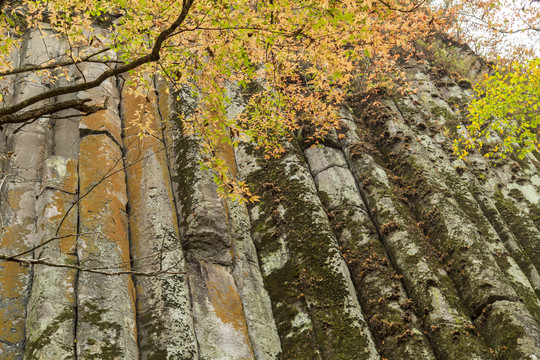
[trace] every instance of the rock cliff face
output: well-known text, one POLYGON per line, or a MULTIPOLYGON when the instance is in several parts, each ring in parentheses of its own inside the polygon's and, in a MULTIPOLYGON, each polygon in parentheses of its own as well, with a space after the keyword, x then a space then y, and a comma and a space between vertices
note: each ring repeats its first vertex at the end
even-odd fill
MULTIPOLYGON (((0 253, 25 261, 0 261, 0 359, 259 359, 540 359, 540 157, 537 153, 522 159, 509 159, 495 167, 478 153, 463 161, 452 155, 451 143, 462 118, 456 109, 466 102, 469 89, 427 64, 410 63, 406 70, 420 92, 404 97, 382 96, 376 100, 352 99, 342 113, 342 139, 335 134, 315 148, 299 140, 288 144, 286 153, 279 159, 266 160, 247 144, 222 154, 239 178, 245 180, 262 201, 248 207, 218 197, 211 173, 200 170, 198 140, 184 136, 174 114, 187 111, 193 100, 173 101, 164 83, 156 82, 156 90, 143 98, 133 95, 124 78, 113 78, 86 95, 95 98, 109 96, 108 110, 84 117, 66 111, 59 120, 41 119, 31 124, 5 127, 1 134, 2 167, 0 209, 0 253), (153 135, 141 137, 135 124, 141 111, 151 123, 153 135)), ((63 44, 49 44, 36 31, 27 36, 22 53, 12 55, 19 65, 34 64, 52 55, 45 49, 62 49, 63 44)), ((43 91, 47 86, 29 76, 6 79, 14 94, 10 101, 43 91)), ((84 68, 87 79, 104 71, 98 63, 84 68)), ((228 108, 231 116, 244 109, 241 95, 228 108)))

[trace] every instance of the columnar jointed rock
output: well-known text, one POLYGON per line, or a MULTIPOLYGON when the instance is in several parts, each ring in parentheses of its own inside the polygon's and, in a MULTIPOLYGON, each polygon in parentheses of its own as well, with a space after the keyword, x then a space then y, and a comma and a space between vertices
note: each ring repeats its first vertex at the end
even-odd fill
MULTIPOLYGON (((33 271, 32 293, 27 311, 25 357, 29 359, 50 358, 69 359, 75 356, 75 351, 76 293, 77 270, 73 268, 52 267, 47 265, 35 265, 33 271)), ((46 161, 45 173, 40 194, 38 198, 37 245, 42 245, 35 252, 35 259, 45 259, 49 262, 70 265, 77 265, 77 208, 75 204, 78 185, 76 160, 54 155, 46 161)))
MULTIPOLYGON (((460 169, 453 169, 448 148, 445 144, 443 131, 437 132, 435 125, 427 123, 424 119, 435 116, 437 107, 425 105, 429 94, 420 91, 419 97, 414 97, 405 107, 402 98, 396 102, 383 101, 383 107, 372 106, 360 113, 366 125, 370 128, 386 164, 402 184, 413 191, 405 192, 411 201, 410 206, 430 241, 446 262, 445 267, 468 311, 492 348, 503 349, 513 356, 523 357, 540 351, 538 320, 539 301, 530 282, 506 248, 466 185, 459 178, 460 169), (498 321, 506 321, 508 327, 516 330, 511 335, 494 331, 489 320, 491 307, 498 308, 498 321)), ((455 121, 454 117, 446 113, 439 121, 455 121)), ((419 71, 415 76, 425 79, 419 71)), ((438 99, 427 104, 441 103, 438 99)), ((441 96, 430 95, 437 99, 441 96)))
POLYGON ((245 163, 239 167, 242 177, 246 179, 255 193, 261 196, 261 202, 252 207, 251 216, 255 244, 259 253, 265 285, 269 292, 283 349, 282 358, 339 359, 353 358, 364 359, 375 359, 379 357, 361 311, 348 270, 339 253, 339 247, 317 194, 312 178, 306 165, 295 148, 289 148, 288 153, 278 160, 266 161, 253 150, 246 147, 238 154, 245 163))
POLYGON ((409 295, 418 311, 435 352, 443 359, 486 359, 490 357, 488 349, 483 340, 474 329, 472 322, 443 266, 437 260, 434 251, 419 228, 417 222, 406 208, 397 189, 393 189, 385 170, 367 153, 368 149, 363 148, 356 133, 357 127, 349 116, 344 126, 348 133, 343 144, 348 163, 351 168, 366 199, 369 199, 368 205, 380 230, 383 243, 397 271, 401 275, 409 295), (463 335, 455 337, 454 333, 463 335))
MULTIPOLYGON (((0 359, 259 359, 490 359, 494 357, 516 359, 540 357, 540 245, 540 155, 508 159, 495 167, 479 153, 461 161, 451 153, 452 136, 458 133, 461 120, 455 109, 466 102, 467 94, 447 75, 429 72, 428 66, 411 63, 407 70, 419 93, 400 97, 354 102, 342 114, 342 139, 332 133, 319 148, 287 142, 284 157, 269 160, 245 143, 233 150, 224 146, 215 150, 238 177, 245 180, 261 201, 248 206, 220 198, 210 172, 200 170, 201 148, 197 138, 183 134, 177 111, 188 117, 197 100, 188 97, 178 104, 162 80, 140 97, 119 77, 83 94, 64 96, 53 101, 90 97, 100 104, 107 97, 108 109, 82 118, 76 111, 63 111, 59 119, 5 127, 0 138, 1 162, 0 190, 1 256, 20 254, 22 259, 33 259, 39 263, 29 266, 10 261, 0 261, 0 359)), ((19 64, 40 63, 49 59, 44 47, 63 49, 67 44, 47 44, 51 40, 31 31, 24 40, 23 54, 12 54, 19 64)), ((24 74, 12 80, 12 94, 5 101, 12 102, 55 86, 24 74)), ((106 69, 105 64, 91 63, 68 69, 71 81, 89 81, 106 69)), ((228 117, 242 112, 245 105, 231 85, 228 117)))
MULTIPOLYGON (((77 270, 73 267, 78 264, 77 254, 78 214, 77 200, 78 190, 78 152, 79 138, 78 123, 80 119, 76 111, 67 110, 58 114, 64 117, 65 121, 58 121, 51 124, 52 131, 50 148, 51 156, 46 159, 37 200, 36 248, 34 258, 72 267, 54 267, 43 264, 34 265, 31 294, 27 309, 25 358, 47 358, 70 359, 76 356, 75 347, 76 311, 76 292, 77 270)), ((68 84, 67 79, 59 79, 58 84, 64 86, 68 84)), ((56 43, 57 49, 61 54, 61 48, 68 44, 56 43)), ((60 97, 55 101, 63 101, 65 97, 60 97)), ((74 76, 72 68, 70 76, 74 76)))
MULTIPOLYGON (((21 128, 17 124, 7 127, 5 131, 5 156, 9 156, 8 164, 3 170, 7 173, 2 177, 4 195, 0 205, 1 231, 0 250, 3 255, 21 255, 28 258, 33 256, 32 248, 36 245, 36 199, 39 190, 44 162, 48 152, 47 141, 48 126, 45 120, 41 119, 21 128)), ((0 354, 7 359, 17 359, 21 357, 25 347, 24 340, 24 327, 26 307, 30 293, 31 275, 31 267, 13 262, 0 262, 0 354)), ((24 40, 18 64, 23 65, 45 62, 50 58, 46 50, 48 46, 56 47, 49 39, 42 38, 40 32, 36 30, 28 33, 24 40)), ((47 85, 38 80, 37 76, 23 74, 15 79, 14 93, 12 97, 13 102, 19 101, 27 96, 35 95, 47 89, 47 85)))
POLYGON ((375 228, 370 212, 366 207, 360 193, 359 188, 343 154, 340 150, 329 147, 320 146, 307 149, 305 154, 320 195, 340 244, 340 250, 349 267, 363 309, 382 356, 388 358, 393 357, 406 359, 434 359, 435 357, 427 339, 419 327, 411 300, 407 296, 399 279, 403 277, 396 273, 379 238, 394 230, 398 222, 389 222, 380 231, 375 228))
POLYGON ((198 163, 200 157, 199 146, 195 140, 176 133, 176 157, 175 168, 181 226, 186 254, 188 275, 192 297, 194 323, 201 359, 213 359, 217 358, 230 359, 274 359, 280 351, 280 347, 268 298, 264 291, 258 266, 254 266, 257 260, 253 248, 247 214, 241 205, 228 202, 218 197, 216 184, 212 180, 211 174, 200 169, 198 163))
MULTIPOLYGON (((77 249, 80 266, 115 271, 130 271, 131 267, 127 214, 126 210, 127 198, 121 134, 121 120, 118 113, 118 94, 115 78, 104 83, 103 91, 113 95, 110 109, 82 118, 79 125, 81 133, 79 153, 79 237, 77 249)), ((130 274, 108 275, 80 271, 77 284, 77 353, 79 359, 106 358, 133 359, 138 357, 136 321, 135 316, 135 288, 130 274)), ((90 72, 95 76, 104 70, 97 64, 90 72)))
POLYGON ((141 272, 157 274, 153 276, 135 276, 138 338, 141 359, 192 359, 197 357, 197 345, 195 339, 184 257, 178 226, 167 157, 168 152, 161 132, 162 122, 155 91, 150 89, 148 95, 152 102, 146 102, 145 97, 130 95, 127 86, 122 91, 121 111, 124 122, 124 138, 125 160, 129 210, 130 247, 134 270, 141 272), (139 134, 140 129, 137 125, 139 120, 147 122, 155 135, 141 138, 139 134), (139 109, 141 116, 136 115, 139 109))

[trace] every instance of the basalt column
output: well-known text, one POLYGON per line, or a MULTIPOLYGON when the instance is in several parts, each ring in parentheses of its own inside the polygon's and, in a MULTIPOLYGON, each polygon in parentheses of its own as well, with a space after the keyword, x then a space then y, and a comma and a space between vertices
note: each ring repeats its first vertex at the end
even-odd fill
POLYGON ((249 336, 248 326, 239 289, 233 275, 235 264, 233 245, 234 236, 231 227, 225 200, 218 196, 216 186, 210 173, 201 170, 199 163, 202 155, 200 147, 196 139, 183 134, 180 124, 176 123, 168 130, 173 133, 169 137, 174 143, 173 151, 175 155, 172 161, 182 237, 186 257, 187 271, 192 300, 194 327, 198 343, 201 359, 225 358, 230 359, 253 359, 255 355, 249 336))
POLYGON ((379 359, 378 354, 366 324, 346 265, 339 253, 339 246, 317 195, 316 189, 306 164, 302 159, 297 148, 287 145, 287 152, 281 159, 267 161, 248 146, 241 146, 236 153, 239 172, 251 187, 253 193, 261 196, 261 201, 250 208, 252 230, 266 288, 272 301, 273 310, 283 349, 282 358, 339 359, 349 358, 366 359, 379 359))
MULTIPOLYGON (((18 255, 24 258, 32 258, 34 254, 33 247, 40 241, 36 239, 36 198, 39 192, 45 160, 50 150, 47 139, 50 129, 46 120, 40 119, 32 123, 22 126, 18 124, 8 126, 4 131, 5 136, 4 153, 7 158, 2 179, 3 198, 0 203, 1 236, 0 248, 3 255, 18 255)), ((21 359, 25 349, 25 331, 24 327, 26 312, 31 287, 32 269, 28 264, 8 261, 0 263, 0 353, 3 359, 21 359)), ((23 40, 22 51, 18 60, 14 59, 16 64, 21 66, 44 62, 55 55, 47 52, 48 49, 54 49, 57 45, 39 31, 35 30, 27 33, 23 40)), ((13 98, 6 100, 15 102, 47 90, 49 85, 34 75, 22 74, 14 78, 13 98)), ((41 31, 45 34, 49 33, 46 27, 41 31)))
MULTIPOLYGON (((100 99, 109 96, 109 109, 82 118, 79 124, 81 136, 79 154, 79 236, 77 248, 80 266, 117 273, 123 271, 129 273, 110 275, 88 272, 79 272, 77 287, 77 349, 78 359, 138 359, 137 334, 135 308, 135 290, 131 276, 130 251, 128 234, 127 199, 122 147, 121 124, 118 107, 119 96, 115 78, 105 80, 102 86, 89 92, 87 96, 100 99)), ((93 64, 85 68, 87 78, 95 77, 105 70, 105 66, 93 64)))
POLYGON ((123 123, 126 177, 128 189, 130 245, 134 270, 148 274, 135 276, 138 336, 141 359, 193 359, 198 357, 198 350, 194 334, 190 298, 188 287, 184 255, 180 238, 167 156, 171 150, 166 145, 162 130, 162 112, 168 112, 167 107, 160 110, 155 89, 137 89, 126 85, 122 89, 121 111, 123 123), (141 123, 147 125, 151 136, 139 137, 141 123))
MULTIPOLYGON (((440 113, 453 115, 448 111, 442 111, 440 95, 435 92, 437 86, 428 84, 423 68, 411 68, 411 75, 428 85, 428 90, 410 95, 410 99, 382 100, 382 105, 372 104, 363 109, 359 106, 357 113, 365 127, 369 129, 384 162, 404 188, 414 190, 405 192, 409 198, 409 205, 430 244, 441 255, 448 273, 475 325, 484 336, 489 346, 493 348, 504 348, 511 357, 525 357, 540 350, 539 301, 530 282, 489 221, 468 186, 458 175, 464 170, 454 166, 451 151, 444 139, 445 131, 435 131, 437 124, 429 121, 440 113), (500 332, 500 326, 511 328, 512 332, 500 332)), ((453 116, 443 115, 439 120, 439 127, 443 121, 457 121, 453 116)), ((528 265, 525 270, 530 273, 528 265)))
MULTIPOLYGON (((80 119, 77 111, 66 110, 59 113, 62 119, 55 121, 51 120, 49 124, 52 131, 51 140, 51 153, 45 161, 41 184, 37 200, 37 230, 35 259, 67 266, 65 267, 55 267, 45 264, 36 264, 33 268, 32 292, 27 310, 25 359, 70 359, 76 356, 75 346, 76 312, 76 284, 78 271, 74 268, 78 265, 77 253, 78 219, 77 197, 78 193, 78 156, 79 138, 78 123, 80 119)), ((59 78, 58 85, 64 86, 69 83, 65 78, 59 78)), ((74 98, 74 95, 59 97, 58 102, 74 98)), ((68 44, 55 44, 62 50, 68 44)), ((75 77, 74 70, 70 69, 70 76, 75 77)))
POLYGON ((379 238, 392 229, 398 223, 390 223, 380 230, 373 224, 371 211, 365 204, 355 179, 340 149, 320 145, 306 149, 304 153, 323 203, 339 242, 341 253, 348 265, 358 296, 372 332, 383 356, 388 358, 392 356, 413 359, 434 359, 435 356, 427 339, 424 335, 416 317, 412 300, 408 298, 401 282, 402 277, 393 269, 391 260, 379 238))

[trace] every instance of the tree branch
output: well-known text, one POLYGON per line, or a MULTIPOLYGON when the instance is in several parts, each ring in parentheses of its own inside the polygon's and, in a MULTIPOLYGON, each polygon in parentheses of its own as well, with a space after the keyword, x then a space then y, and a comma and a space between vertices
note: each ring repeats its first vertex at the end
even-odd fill
POLYGON ((183 22, 186 18, 192 5, 195 0, 184 0, 182 11, 176 20, 166 29, 159 34, 150 53, 122 66, 104 71, 101 75, 94 80, 89 82, 80 83, 63 87, 59 87, 42 93, 29 98, 11 106, 0 108, 0 125, 8 123, 27 121, 24 119, 17 121, 17 117, 7 117, 23 109, 41 101, 49 99, 57 96, 84 91, 97 87, 103 82, 110 77, 118 75, 135 69, 142 65, 159 60, 160 56, 160 51, 163 44, 183 22))
POLYGON ((0 77, 18 74, 20 73, 37 71, 53 69, 55 68, 73 65, 84 62, 112 63, 125 63, 114 60, 92 60, 92 57, 96 56, 110 50, 112 47, 107 47, 95 53, 89 55, 77 61, 69 61, 59 62, 47 65, 28 65, 13 69, 8 71, 0 72, 0 77))
POLYGON ((110 271, 106 271, 83 267, 76 265, 67 264, 63 264, 47 261, 43 259, 34 259, 18 258, 10 256, 2 255, 0 253, 0 260, 7 261, 16 262, 21 264, 32 265, 42 265, 59 268, 65 268, 74 269, 83 272, 94 273, 104 275, 112 276, 125 275, 148 276, 155 276, 163 274, 183 275, 186 272, 182 271, 170 271, 169 269, 150 272, 146 272, 130 270, 110 271))
POLYGON ((70 100, 42 107, 19 114, 2 116, 0 119, 0 126, 5 124, 14 123, 20 123, 34 120, 45 115, 49 115, 62 110, 70 109, 75 109, 80 111, 87 115, 106 109, 106 103, 102 106, 96 105, 86 105, 87 102, 91 101, 91 99, 87 98, 85 99, 80 99, 70 100))
POLYGON ((418 3, 411 8, 409 9, 399 9, 394 7, 390 4, 387 2, 383 0, 378 0, 378 1, 389 9, 395 11, 404 13, 408 13, 413 12, 416 10, 426 2, 426 0, 423 0, 418 3))

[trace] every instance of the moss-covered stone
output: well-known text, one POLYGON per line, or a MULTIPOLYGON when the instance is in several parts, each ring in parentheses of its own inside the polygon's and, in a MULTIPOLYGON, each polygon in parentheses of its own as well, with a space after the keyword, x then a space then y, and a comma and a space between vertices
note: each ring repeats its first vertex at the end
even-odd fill
POLYGON ((506 198, 500 190, 497 190, 494 195, 494 199, 498 210, 504 218, 515 237, 523 248, 537 269, 540 268, 540 248, 538 242, 539 234, 538 229, 532 221, 527 217, 522 215, 522 213, 514 204, 510 199, 506 198))
MULTIPOLYGON (((297 358, 316 358, 321 357, 335 359, 361 358, 370 359, 377 355, 369 336, 362 328, 363 322, 358 313, 359 307, 355 308, 353 295, 347 284, 348 273, 343 272, 337 243, 322 207, 315 193, 315 188, 304 164, 299 161, 300 156, 297 148, 291 148, 282 159, 264 161, 261 156, 259 163, 261 169, 251 174, 247 178, 253 193, 261 196, 261 202, 257 206, 258 219, 253 222, 252 229, 260 229, 261 223, 272 230, 255 238, 260 257, 282 245, 276 245, 280 238, 285 238, 287 250, 290 254, 287 263, 263 277, 272 301, 274 314, 282 342, 282 359, 297 358), (294 318, 304 320, 294 325, 294 318), (268 184, 272 184, 273 191, 268 191, 268 184), (267 225, 271 220, 272 226, 267 225)), ((263 268, 265 259, 260 258, 263 268)))
POLYGON ((107 313, 109 310, 100 308, 95 304, 89 301, 82 304, 78 307, 78 321, 96 328, 102 334, 99 344, 94 340, 90 338, 87 344, 99 348, 99 351, 89 351, 81 353, 78 358, 86 360, 113 360, 120 356, 124 355, 123 350, 119 343, 121 335, 122 329, 118 323, 105 320, 103 315, 107 313))
MULTIPOLYGON (((43 330, 39 336, 26 343, 24 355, 25 359, 38 359, 37 354, 51 342, 55 333, 59 328, 60 325, 65 322, 72 322, 75 318, 75 309, 66 307, 60 314, 51 321, 47 327, 43 330)), ((76 355, 74 346, 66 346, 64 350, 68 353, 67 357, 61 360, 67 360, 76 355)))
POLYGON ((401 283, 401 276, 396 273, 383 245, 378 238, 395 230, 398 225, 397 221, 386 221, 378 230, 360 194, 355 180, 349 169, 341 151, 324 147, 307 149, 305 154, 318 189, 319 195, 339 243, 341 255, 347 264, 361 304, 363 312, 382 356, 388 358, 434 359, 435 357, 427 340, 420 329, 413 306, 405 306, 409 301, 401 283))

